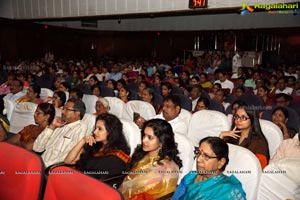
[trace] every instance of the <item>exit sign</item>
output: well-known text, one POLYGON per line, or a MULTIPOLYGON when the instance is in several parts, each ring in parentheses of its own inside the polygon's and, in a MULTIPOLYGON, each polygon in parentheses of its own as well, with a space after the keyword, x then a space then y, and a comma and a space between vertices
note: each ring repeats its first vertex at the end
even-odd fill
POLYGON ((207 6, 207 0, 189 0, 189 8, 206 8, 207 6))

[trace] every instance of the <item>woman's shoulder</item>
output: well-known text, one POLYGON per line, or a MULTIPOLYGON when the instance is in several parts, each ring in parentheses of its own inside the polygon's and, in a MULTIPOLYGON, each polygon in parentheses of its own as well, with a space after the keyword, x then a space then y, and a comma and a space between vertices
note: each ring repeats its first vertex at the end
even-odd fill
POLYGON ((169 170, 177 170, 178 172, 179 168, 178 165, 171 159, 167 158, 165 158, 160 161, 160 162, 166 171, 169 170))
POLYGON ((33 128, 34 129, 37 128, 37 125, 31 124, 26 126, 23 128, 24 129, 20 131, 20 135, 22 131, 22 133, 27 132, 31 132, 33 128))
POLYGON ((226 187, 229 191, 229 195, 231 195, 231 198, 228 199, 246 199, 246 195, 244 189, 243 191, 242 183, 233 175, 229 176, 223 175, 222 176, 226 177, 225 180, 223 188, 225 189, 226 187))
POLYGON ((97 153, 95 156, 96 157, 100 157, 102 159, 111 160, 112 162, 115 161, 115 162, 117 161, 121 161, 125 163, 129 163, 128 162, 130 158, 130 156, 123 151, 121 150, 109 150, 111 151, 97 153))

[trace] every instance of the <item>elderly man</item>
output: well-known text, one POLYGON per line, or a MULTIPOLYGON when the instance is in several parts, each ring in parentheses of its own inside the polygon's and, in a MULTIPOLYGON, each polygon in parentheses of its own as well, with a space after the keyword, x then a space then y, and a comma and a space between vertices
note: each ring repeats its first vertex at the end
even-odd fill
MULTIPOLYGON (((181 104, 180 97, 175 95, 168 95, 166 98, 165 96, 162 107, 162 112, 159 114, 153 117, 154 118, 156 118, 163 119, 170 123, 175 134, 176 133, 177 133, 185 135, 187 134, 188 128, 187 126, 183 121, 179 119, 179 115, 181 111, 181 104)), ((141 117, 140 117, 134 122, 141 128, 143 125, 145 121, 145 119, 141 117)))
POLYGON ((63 162, 66 156, 73 147, 75 145, 85 136, 92 134, 90 130, 85 123, 81 121, 86 109, 84 103, 79 99, 69 99, 62 109, 62 118, 56 117, 47 129, 45 129, 37 138, 33 146, 33 150, 37 152, 43 152, 42 157, 46 167, 58 163, 63 162))

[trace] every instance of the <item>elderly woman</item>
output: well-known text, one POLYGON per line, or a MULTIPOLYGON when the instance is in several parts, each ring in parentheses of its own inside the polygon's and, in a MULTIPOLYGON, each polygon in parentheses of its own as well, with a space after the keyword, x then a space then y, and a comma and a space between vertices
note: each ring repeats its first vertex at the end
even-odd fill
POLYGON ((108 112, 110 108, 108 100, 104 98, 100 97, 99 97, 97 101, 95 106, 96 112, 95 111, 94 115, 99 116, 99 115, 104 113, 108 113, 108 112))
POLYGON ((164 120, 160 119, 153 119, 144 123, 143 127, 141 131, 142 135, 142 144, 136 148, 131 160, 129 164, 131 169, 130 173, 126 177, 120 189, 126 199, 142 199, 144 195, 151 196, 156 199, 160 198, 175 191, 179 175, 178 170, 182 167, 182 163, 178 155, 178 150, 174 138, 174 133, 170 124, 164 120))
POLYGON ((161 105, 154 102, 154 89, 150 87, 148 87, 144 89, 142 93, 142 101, 144 101, 151 104, 154 108, 156 112, 156 114, 159 114, 161 110, 161 105))
POLYGON ((225 168, 229 161, 228 155, 229 151, 228 145, 221 139, 217 137, 206 137, 199 142, 199 147, 196 151, 197 171, 192 171, 188 174, 182 179, 180 184, 177 188, 172 198, 173 200, 208 199, 224 199, 228 200, 231 199, 246 199, 246 195, 239 180, 233 175, 229 176, 224 175, 223 172, 225 168))
POLYGON ((246 148, 253 152, 259 160, 261 165, 262 169, 268 164, 269 156, 269 152, 268 143, 261 129, 257 112, 253 107, 246 106, 242 106, 237 108, 236 112, 233 116, 234 122, 232 126, 232 131, 224 131, 220 133, 220 138, 225 140, 227 142, 241 146, 246 148))

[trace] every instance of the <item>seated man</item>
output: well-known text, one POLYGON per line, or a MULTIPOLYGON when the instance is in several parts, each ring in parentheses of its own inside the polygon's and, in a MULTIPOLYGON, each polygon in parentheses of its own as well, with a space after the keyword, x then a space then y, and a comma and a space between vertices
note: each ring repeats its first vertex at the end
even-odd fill
POLYGON ((69 99, 65 105, 62 109, 62 118, 57 117, 55 118, 48 128, 47 128, 39 135, 35 141, 33 146, 33 150, 37 152, 43 152, 42 157, 46 167, 63 161, 71 149, 78 143, 80 139, 87 135, 91 135, 91 132, 87 125, 81 121, 85 113, 85 106, 83 102, 79 99, 69 99))
POLYGON ((300 157, 300 135, 298 132, 293 138, 284 140, 278 148, 275 155, 273 157, 270 161, 270 163, 284 158, 291 157, 300 157))
MULTIPOLYGON (((177 133, 185 135, 187 134, 188 128, 186 124, 181 120, 179 119, 179 115, 181 111, 181 104, 180 97, 175 95, 169 95, 164 98, 164 99, 162 107, 162 112, 159 114, 153 117, 154 118, 163 119, 170 123, 175 134, 176 133, 177 133)), ((141 128, 145 121, 145 119, 141 117, 140 117, 134 122, 141 128)))
POLYGON ((25 93, 23 91, 23 82, 17 79, 14 79, 11 84, 10 87, 10 93, 9 93, 2 99, 6 99, 11 100, 17 102, 21 97, 25 95, 25 93))

